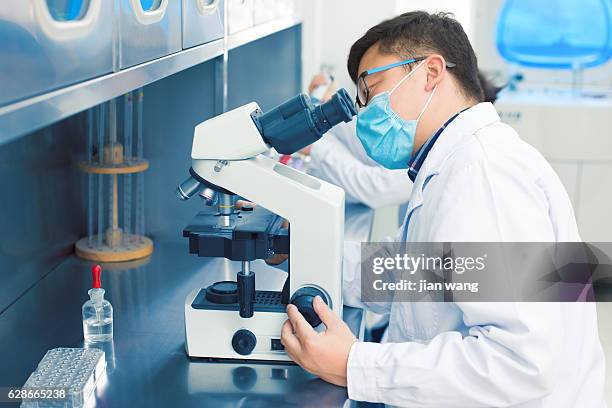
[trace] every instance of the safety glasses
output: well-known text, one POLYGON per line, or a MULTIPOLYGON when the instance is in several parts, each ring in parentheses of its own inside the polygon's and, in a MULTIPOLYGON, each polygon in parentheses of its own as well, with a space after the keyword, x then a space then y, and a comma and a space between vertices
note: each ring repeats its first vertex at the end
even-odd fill
MULTIPOLYGON (((370 89, 367 82, 367 77, 370 75, 397 67, 411 64, 425 60, 428 57, 424 56, 397 62, 362 72, 359 76, 357 82, 357 92, 355 104, 356 104, 357 108, 362 108, 366 106, 368 102, 370 94, 370 89)), ((456 66, 456 64, 451 62, 446 62, 447 68, 452 68, 456 66)))

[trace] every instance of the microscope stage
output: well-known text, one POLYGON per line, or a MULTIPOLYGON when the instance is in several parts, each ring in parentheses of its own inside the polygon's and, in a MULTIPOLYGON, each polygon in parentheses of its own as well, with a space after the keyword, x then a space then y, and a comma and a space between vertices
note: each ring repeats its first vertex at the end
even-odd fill
POLYGON ((236 261, 251 261, 257 259, 266 259, 278 253, 285 254, 289 253, 289 240, 288 229, 282 227, 283 219, 271 212, 261 207, 256 207, 248 211, 240 211, 235 214, 224 216, 212 211, 201 211, 183 231, 183 236, 189 238, 189 252, 204 257, 223 257, 236 261))

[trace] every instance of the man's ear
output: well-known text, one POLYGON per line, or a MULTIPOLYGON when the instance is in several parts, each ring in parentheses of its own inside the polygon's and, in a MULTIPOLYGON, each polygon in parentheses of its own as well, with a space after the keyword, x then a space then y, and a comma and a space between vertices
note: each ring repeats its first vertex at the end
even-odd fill
POLYGON ((437 54, 433 54, 428 57, 425 62, 424 67, 426 71, 427 79, 427 83, 424 91, 430 92, 440 83, 446 74, 446 62, 443 56, 437 54))

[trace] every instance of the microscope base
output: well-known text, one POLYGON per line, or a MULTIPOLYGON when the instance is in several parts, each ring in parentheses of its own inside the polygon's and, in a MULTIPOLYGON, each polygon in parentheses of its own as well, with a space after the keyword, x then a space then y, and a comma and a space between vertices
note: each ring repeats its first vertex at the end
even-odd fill
MULTIPOLYGON (((270 311, 262 311, 255 307, 254 317, 248 318, 241 318, 237 310, 227 305, 208 305, 203 299, 203 289, 197 288, 186 297, 185 306, 186 341, 184 346, 189 357, 198 357, 228 359, 282 361, 291 361, 280 343, 280 330, 287 317, 284 307, 273 307, 263 308, 270 311)), ((265 297, 268 292, 260 292, 265 297)))

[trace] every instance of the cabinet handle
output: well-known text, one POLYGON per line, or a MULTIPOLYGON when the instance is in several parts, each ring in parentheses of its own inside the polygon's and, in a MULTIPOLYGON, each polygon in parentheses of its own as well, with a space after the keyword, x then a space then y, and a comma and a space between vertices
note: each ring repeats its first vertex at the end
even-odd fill
POLYGON ((60 41, 70 41, 82 36, 89 34, 100 17, 102 6, 102 0, 87 0, 88 5, 87 10, 80 18, 72 20, 62 21, 55 19, 51 14, 46 0, 33 0, 34 15, 40 27, 47 37, 60 41))
POLYGON ((193 0, 196 2, 198 10, 199 10, 201 14, 213 14, 219 7, 220 0, 214 0, 210 2, 206 0, 193 0))
POLYGON ((156 23, 160 21, 164 18, 168 5, 168 0, 161 0, 160 4, 156 9, 150 10, 145 11, 142 7, 140 0, 130 0, 136 18, 139 23, 144 25, 148 25, 156 23))

